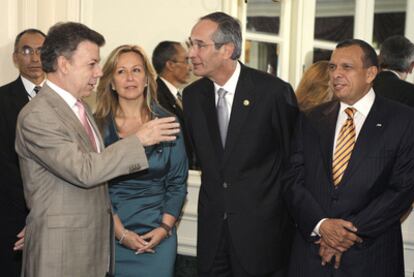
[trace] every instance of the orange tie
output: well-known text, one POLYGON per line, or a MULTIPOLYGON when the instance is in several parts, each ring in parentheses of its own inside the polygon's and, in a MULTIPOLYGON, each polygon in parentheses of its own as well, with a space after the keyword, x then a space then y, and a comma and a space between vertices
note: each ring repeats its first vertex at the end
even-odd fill
POLYGON ((350 159, 355 143, 356 139, 356 135, 354 121, 354 115, 356 111, 354 108, 346 108, 345 111, 348 117, 342 127, 338 136, 333 159, 333 166, 332 170, 333 178, 334 185, 337 186, 341 181, 350 159))

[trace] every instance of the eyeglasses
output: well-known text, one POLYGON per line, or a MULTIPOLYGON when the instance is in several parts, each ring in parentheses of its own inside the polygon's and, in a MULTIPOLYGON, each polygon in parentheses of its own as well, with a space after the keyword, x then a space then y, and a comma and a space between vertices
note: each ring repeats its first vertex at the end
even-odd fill
POLYGON ((24 56, 33 56, 34 54, 38 55, 42 54, 41 53, 42 48, 41 47, 34 49, 28 46, 24 46, 21 50, 15 52, 22 54, 24 56))
POLYGON ((188 41, 189 48, 194 48, 195 50, 199 50, 207 48, 208 46, 215 45, 217 49, 218 48, 219 48, 225 43, 205 43, 201 41, 192 41, 190 37, 188 41))
POLYGON ((170 60, 174 63, 178 63, 187 64, 191 63, 189 62, 189 58, 184 58, 186 59, 182 61, 176 60, 170 60))

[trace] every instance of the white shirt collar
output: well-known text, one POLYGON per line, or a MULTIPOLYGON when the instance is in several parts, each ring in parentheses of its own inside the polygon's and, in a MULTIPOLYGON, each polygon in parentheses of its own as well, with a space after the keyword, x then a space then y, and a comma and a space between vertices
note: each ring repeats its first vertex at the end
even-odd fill
POLYGON ((177 89, 172 83, 171 83, 164 78, 160 76, 160 78, 165 84, 169 90, 173 95, 177 100, 178 87, 177 89))
POLYGON ((366 118, 374 102, 376 96, 374 90, 371 88, 367 94, 365 95, 353 105, 351 106, 345 103, 341 102, 340 103, 340 113, 342 113, 345 109, 349 107, 353 107, 366 118))
MULTIPOLYGON (((63 99, 69 106, 73 111, 76 106, 75 105, 77 100, 72 94, 65 90, 61 88, 49 80, 47 80, 46 83, 50 88, 56 92, 59 96, 63 98, 63 99)), ((75 113, 76 115, 76 113, 74 110, 75 113)))
POLYGON ((218 84, 214 83, 214 88, 216 93, 221 88, 222 88, 228 92, 227 94, 230 95, 234 94, 236 90, 237 85, 239 78, 241 70, 241 66, 240 66, 239 62, 237 62, 235 71, 234 71, 232 75, 229 79, 223 86, 219 86, 218 84))
MULTIPOLYGON (((26 78, 20 75, 20 77, 24 86, 26 91, 30 97, 33 97, 37 94, 32 90, 38 85, 36 85, 26 78)), ((46 80, 45 78, 41 83, 40 86, 43 86, 46 80)))

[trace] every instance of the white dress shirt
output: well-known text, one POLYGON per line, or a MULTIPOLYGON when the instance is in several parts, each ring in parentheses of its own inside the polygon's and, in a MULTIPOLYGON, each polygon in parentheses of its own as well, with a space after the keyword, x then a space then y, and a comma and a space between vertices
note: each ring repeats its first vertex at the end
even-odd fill
POLYGON ((229 79, 223 86, 219 86, 218 84, 214 83, 215 97, 215 103, 217 106, 218 97, 218 93, 217 93, 220 88, 221 88, 228 92, 225 96, 227 107, 229 112, 228 113, 229 120, 230 118, 231 112, 234 99, 235 92, 239 78, 241 69, 239 62, 237 62, 236 68, 232 75, 229 79))
MULTIPOLYGON (((49 80, 47 80, 46 83, 49 87, 59 95, 71 109, 82 124, 79 114, 79 110, 77 106, 76 105, 77 100, 72 94, 65 90, 61 88, 49 80)), ((100 151, 99 140, 91 123, 88 118, 88 121, 94 136, 96 147, 98 154, 100 151)))
POLYGON ((43 86, 46 80, 46 79, 43 80, 40 85, 36 85, 24 77, 22 76, 20 76, 21 79, 27 93, 29 100, 36 96, 36 92, 34 90, 35 87, 38 86, 43 86))

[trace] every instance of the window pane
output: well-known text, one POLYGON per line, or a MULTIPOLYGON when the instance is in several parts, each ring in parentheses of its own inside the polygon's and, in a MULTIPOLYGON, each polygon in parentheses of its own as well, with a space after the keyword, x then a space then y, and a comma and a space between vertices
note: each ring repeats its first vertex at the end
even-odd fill
POLYGON ((353 37, 354 22, 355 6, 355 0, 316 0, 316 6, 315 33, 314 38, 317 39, 336 42, 353 37))
POLYGON ((373 41, 375 47, 379 48, 380 44, 388 37, 394 35, 404 35, 405 31, 406 9, 407 4, 407 0, 376 0, 375 3, 374 26, 373 41))
POLYGON ((330 57, 332 53, 332 50, 322 49, 318 48, 314 48, 313 55, 313 63, 314 63, 321 60, 330 60, 330 57))
POLYGON ((279 34, 280 20, 280 13, 281 7, 279 2, 274 2, 271 0, 249 0, 247 3, 247 31, 251 32, 266 33, 275 34, 279 34))
POLYGON ((273 43, 269 43, 249 40, 246 40, 245 47, 245 64, 249 66, 269 73, 275 76, 277 75, 278 63, 278 45, 273 43))

